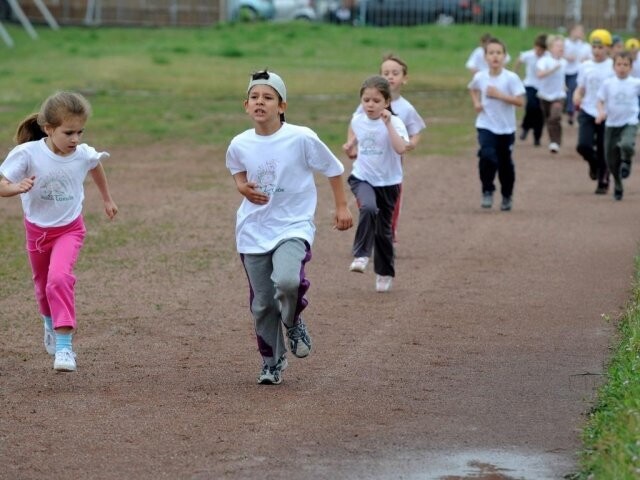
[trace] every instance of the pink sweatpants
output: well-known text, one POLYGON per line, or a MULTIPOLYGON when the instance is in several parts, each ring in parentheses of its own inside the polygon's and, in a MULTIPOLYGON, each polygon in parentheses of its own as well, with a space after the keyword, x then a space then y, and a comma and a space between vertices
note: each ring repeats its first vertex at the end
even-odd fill
POLYGON ((36 298, 41 314, 52 317, 53 328, 70 327, 76 330, 75 297, 74 289, 76 278, 72 273, 85 237, 86 231, 82 216, 67 225, 60 227, 41 228, 25 219, 26 239, 26 247, 32 270, 36 298))

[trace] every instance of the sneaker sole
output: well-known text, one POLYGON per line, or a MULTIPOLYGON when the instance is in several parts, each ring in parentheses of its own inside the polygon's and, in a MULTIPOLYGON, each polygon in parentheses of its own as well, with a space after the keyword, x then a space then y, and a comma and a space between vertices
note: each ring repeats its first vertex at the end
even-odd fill
POLYGON ((67 364, 65 365, 55 365, 54 363, 54 370, 61 372, 75 372, 76 370, 76 366, 67 364))
POLYGON ((359 273, 364 273, 366 269, 366 267, 362 268, 363 267, 350 267, 350 269, 348 269, 352 272, 359 273))

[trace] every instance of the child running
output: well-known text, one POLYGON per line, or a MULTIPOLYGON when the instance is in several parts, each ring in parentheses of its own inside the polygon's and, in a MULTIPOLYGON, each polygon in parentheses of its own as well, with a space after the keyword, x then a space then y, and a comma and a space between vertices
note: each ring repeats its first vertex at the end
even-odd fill
POLYGON ((592 50, 592 59, 581 64, 578 74, 577 85, 573 98, 575 106, 579 109, 578 120, 578 141, 576 150, 589 165, 589 177, 598 183, 594 194, 607 194, 609 185, 609 172, 606 165, 604 143, 604 123, 596 124, 597 110, 597 94, 602 83, 607 79, 615 75, 612 61, 609 55, 609 50, 612 43, 611 33, 603 29, 595 29, 589 36, 589 40, 592 50))
POLYGON ((77 329, 74 288, 76 280, 73 271, 86 234, 82 213, 85 177, 90 173, 102 197, 106 214, 111 220, 119 211, 111 196, 101 161, 110 155, 105 152, 99 152, 81 141, 91 110, 89 102, 81 95, 71 92, 58 92, 46 99, 38 113, 29 116, 18 125, 15 140, 19 145, 12 149, 0 167, 0 197, 21 196, 26 234, 26 247, 32 271, 36 298, 44 325, 44 345, 47 353, 54 356, 53 369, 62 372, 76 371, 76 357, 72 345, 72 338, 77 329))
POLYGON ((525 75, 523 81, 526 92, 526 101, 525 112, 522 121, 520 139, 525 141, 529 131, 533 130, 533 136, 534 146, 540 146, 540 142, 544 125, 544 118, 543 113, 538 96, 538 88, 539 80, 536 74, 536 65, 539 59, 547 54, 547 35, 543 33, 536 36, 532 49, 521 52, 514 66, 514 71, 517 71, 520 65, 525 65, 525 75))
POLYGON ((566 98, 565 109, 569 125, 573 125, 575 116, 575 107, 573 103, 573 94, 577 85, 577 76, 580 64, 585 61, 591 58, 591 48, 589 44, 584 41, 584 27, 580 24, 575 24, 570 28, 568 37, 564 41, 564 57, 567 61, 565 69, 566 98))
MULTIPOLYGON (((379 74, 388 80, 391 91, 391 109, 404 123, 409 136, 409 143, 406 148, 406 152, 414 150, 417 146, 420 140, 422 130, 425 130, 426 125, 423 119, 418 113, 412 104, 401 95, 401 90, 408 80, 408 66, 402 59, 392 54, 384 55, 379 74)), ((394 244, 397 241, 397 231, 402 202, 402 185, 400 185, 400 192, 392 220, 392 231, 394 244)), ((351 159, 355 159, 357 154, 357 147, 355 144, 352 149, 348 154, 351 159)), ((357 108, 354 114, 360 114, 364 112, 361 102, 357 108)))
POLYGON ((310 354, 312 343, 301 315, 308 303, 305 296, 310 284, 305 274, 305 265, 311 258, 311 248, 315 234, 314 217, 317 201, 314 172, 319 172, 328 177, 335 201, 335 229, 348 230, 353 222, 348 208, 343 183, 343 165, 310 128, 285 123, 285 111, 287 107, 287 94, 284 81, 276 73, 265 70, 251 75, 244 107, 254 126, 233 138, 226 153, 226 165, 232 174, 238 190, 244 197, 237 213, 236 236, 237 248, 249 282, 250 302, 259 352, 262 357, 262 367, 258 377, 258 384, 281 384, 283 370, 288 367, 283 329, 285 327, 290 351, 300 359, 310 354))
POLYGON ((512 210, 515 169, 512 157, 512 150, 515 138, 516 124, 516 116, 515 107, 524 106, 525 87, 518 75, 504 68, 504 58, 506 54, 506 46, 499 40, 494 38, 487 41, 485 57, 490 70, 477 72, 468 86, 475 110, 478 114, 475 123, 480 147, 478 151, 479 163, 479 171, 482 188, 482 208, 489 209, 493 206, 494 182, 497 173, 500 181, 502 198, 501 211, 508 211, 512 210))
POLYGON ((630 76, 633 62, 631 52, 623 51, 613 55, 615 76, 604 81, 597 94, 598 101, 597 105, 598 113, 595 123, 600 124, 605 120, 605 157, 608 168, 614 179, 614 199, 620 201, 623 197, 623 185, 622 180, 630 176, 632 158, 635 152, 635 139, 637 131, 639 107, 637 99, 640 94, 640 79, 630 76))
POLYGON ((351 271, 361 273, 365 271, 370 257, 374 253, 374 270, 376 274, 376 290, 380 292, 390 291, 395 273, 394 261, 395 257, 392 234, 392 218, 398 198, 403 175, 401 156, 407 149, 409 138, 405 125, 391 110, 391 88, 389 83, 384 77, 377 75, 366 79, 361 86, 360 95, 363 112, 352 117, 347 140, 342 149, 348 153, 357 145, 357 158, 354 162, 348 181, 359 208, 359 220, 352 250, 354 259, 350 266, 351 271))
POLYGON ((563 58, 564 38, 559 35, 551 35, 546 38, 549 55, 540 58, 536 64, 536 74, 539 80, 538 89, 538 94, 549 137, 549 149, 551 153, 558 153, 562 140, 562 114, 566 95, 565 78, 566 59, 563 58))

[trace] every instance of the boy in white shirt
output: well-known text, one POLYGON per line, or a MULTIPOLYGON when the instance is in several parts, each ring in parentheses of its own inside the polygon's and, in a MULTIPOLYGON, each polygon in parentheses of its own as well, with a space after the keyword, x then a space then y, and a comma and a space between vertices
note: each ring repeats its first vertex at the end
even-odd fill
POLYGON ((615 75, 612 61, 609 57, 609 50, 612 43, 611 33, 603 29, 597 29, 590 33, 589 42, 592 47, 592 59, 581 64, 578 74, 577 85, 573 99, 576 108, 580 109, 578 120, 579 125, 577 151, 589 165, 589 177, 597 182, 596 194, 607 194, 609 185, 609 172, 606 164, 604 150, 604 124, 597 124, 595 120, 598 114, 597 107, 597 93, 604 80, 615 75))
POLYGON ((564 57, 567 61, 565 72, 565 81, 567 92, 567 97, 565 105, 565 111, 567 115, 569 125, 573 125, 574 121, 575 109, 573 102, 573 94, 577 85, 577 75, 581 63, 591 58, 591 46, 584 41, 584 29, 582 25, 577 24, 572 26, 569 32, 569 36, 564 40, 564 57))
POLYGON ((615 76, 604 81, 597 94, 598 101, 597 105, 598 113, 596 120, 598 124, 605 122, 605 159, 615 182, 614 193, 615 200, 622 200, 623 194, 623 187, 622 180, 630 176, 632 158, 635 152, 635 139, 637 131, 639 109, 637 99, 640 94, 640 79, 630 76, 633 60, 630 52, 622 51, 613 56, 615 76))
MULTIPOLYGON (((484 33, 480 39, 480 44, 471 52, 464 66, 473 74, 482 71, 487 70, 489 66, 485 58, 486 43, 494 37, 489 33, 484 33)), ((511 60, 510 56, 507 52, 502 64, 507 65, 511 60)))
POLYGON ((500 181, 502 197, 501 211, 509 211, 512 207, 512 198, 515 179, 515 169, 512 157, 512 149, 515 138, 516 124, 515 107, 522 107, 524 103, 525 86, 519 76, 503 67, 506 53, 506 46, 499 39, 490 39, 486 45, 485 59, 490 69, 477 72, 468 86, 475 110, 478 113, 475 124, 478 133, 479 151, 479 171, 482 188, 482 208, 491 208, 493 203, 494 181, 497 172, 500 181))
POLYGON ((353 226, 343 186, 343 165, 310 128, 285 123, 284 115, 287 105, 286 87, 281 77, 272 72, 262 71, 252 74, 243 107, 253 121, 254 127, 234 137, 227 150, 226 164, 233 176, 238 190, 245 197, 237 213, 236 236, 237 248, 248 278, 250 290, 250 309, 254 319, 258 348, 263 360, 263 365, 257 381, 261 384, 279 384, 282 380, 282 371, 287 367, 286 350, 282 327, 285 327, 291 352, 298 358, 306 357, 311 351, 311 340, 300 314, 307 305, 305 295, 309 287, 303 266, 311 259, 311 248, 315 232, 314 220, 317 198, 314 176, 316 171, 329 177, 335 203, 335 229, 345 230, 353 226))
POLYGON ((525 112, 522 121, 520 139, 525 140, 528 134, 529 130, 533 130, 534 146, 539 146, 544 124, 544 117, 542 112, 538 95, 538 90, 539 80, 537 77, 535 69, 537 61, 547 54, 547 35, 543 33, 536 36, 532 49, 521 52, 514 66, 514 71, 517 71, 520 65, 525 65, 525 75, 523 81, 526 92, 526 101, 525 112))
POLYGON ((558 35, 549 35, 547 39, 548 55, 540 58, 536 64, 536 74, 539 80, 538 93, 550 141, 549 147, 550 153, 558 153, 562 140, 562 114, 566 95, 565 78, 565 69, 567 61, 563 58, 564 38, 558 35))

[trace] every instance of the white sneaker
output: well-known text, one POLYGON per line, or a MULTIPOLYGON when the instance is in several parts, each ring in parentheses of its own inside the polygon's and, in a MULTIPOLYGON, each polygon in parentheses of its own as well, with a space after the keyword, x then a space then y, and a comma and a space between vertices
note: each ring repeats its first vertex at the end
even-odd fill
POLYGON ((363 273, 368 265, 369 259, 368 257, 355 257, 350 266, 349 270, 353 272, 363 273))
POLYGON ((49 355, 55 355, 55 344, 56 346, 55 332, 51 329, 50 329, 45 326, 44 329, 44 344, 46 351, 49 355))
POLYGON ((387 292, 391 289, 393 278, 394 277, 388 276, 377 275, 376 278, 376 291, 381 292, 387 292))
POLYGON ((69 349, 65 348, 55 353, 54 365, 53 368, 58 371, 65 372, 71 372, 76 371, 76 366, 75 353, 69 349))
POLYGON ((551 153, 558 153, 560 148, 559 144, 555 142, 551 142, 549 145, 549 149, 551 153))

